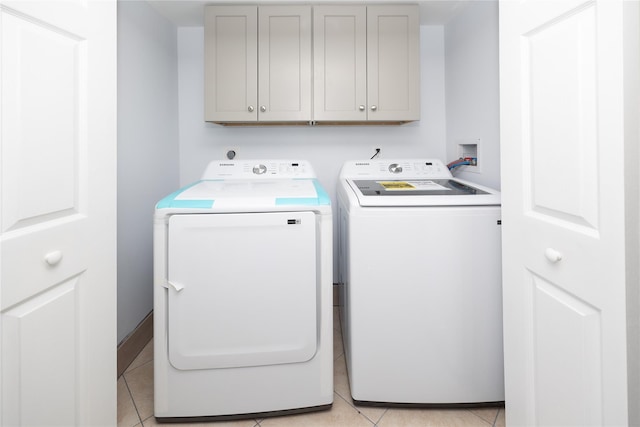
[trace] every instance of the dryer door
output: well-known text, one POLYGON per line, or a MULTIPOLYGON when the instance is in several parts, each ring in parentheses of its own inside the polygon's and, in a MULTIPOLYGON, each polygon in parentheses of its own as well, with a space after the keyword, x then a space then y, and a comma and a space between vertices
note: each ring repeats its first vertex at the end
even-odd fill
POLYGON ((240 367, 302 362, 311 359, 316 352, 317 334, 317 322, 316 226, 314 212, 274 212, 264 213, 173 215, 169 221, 168 248, 168 330, 169 360, 175 368, 184 370, 240 367))

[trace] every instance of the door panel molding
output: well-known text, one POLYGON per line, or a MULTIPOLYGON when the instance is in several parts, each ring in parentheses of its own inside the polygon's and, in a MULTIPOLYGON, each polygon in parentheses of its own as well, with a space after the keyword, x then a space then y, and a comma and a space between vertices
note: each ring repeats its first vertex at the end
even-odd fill
POLYGON ((599 145, 596 104, 597 92, 595 5, 592 1, 546 22, 523 35, 522 41, 523 105, 523 151, 527 157, 525 161, 529 173, 524 176, 525 189, 528 209, 538 214, 587 228, 597 229, 599 204, 598 177, 599 172, 598 157, 599 145))
POLYGON ((78 294, 81 276, 76 276, 32 298, 26 300, 2 313, 2 347, 4 348, 2 370, 2 393, 4 401, 2 422, 6 425, 48 425, 54 420, 58 423, 71 426, 79 424, 76 412, 79 397, 76 392, 75 384, 78 380, 79 374, 78 361, 81 350, 79 332, 76 325, 79 320, 78 294), (47 408, 55 408, 54 412, 47 410, 39 410, 42 401, 48 401, 47 408), (42 364, 38 355, 46 355, 48 363, 42 364))
POLYGON ((601 332, 602 312, 575 295, 569 293, 553 283, 534 273, 529 271, 532 288, 529 312, 533 315, 531 333, 535 379, 534 378, 536 408, 544 408, 544 411, 536 411, 536 425, 574 425, 591 426, 605 425, 602 416, 602 398, 601 387, 602 377, 601 332), (565 399, 566 390, 561 384, 580 384, 578 395, 570 399, 565 399), (560 400, 563 404, 557 405, 560 400))

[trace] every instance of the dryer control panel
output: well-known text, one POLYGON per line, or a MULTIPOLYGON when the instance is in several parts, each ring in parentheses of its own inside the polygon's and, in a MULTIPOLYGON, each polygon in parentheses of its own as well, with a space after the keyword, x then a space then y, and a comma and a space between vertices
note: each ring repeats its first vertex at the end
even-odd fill
POLYGON ((376 179, 393 178, 411 179, 430 178, 434 179, 441 178, 450 178, 452 175, 445 164, 440 159, 411 159, 389 160, 377 160, 346 162, 341 170, 341 178, 351 179, 368 177, 376 179))
POLYGON ((226 179, 274 179, 297 178, 316 178, 315 173, 309 162, 304 160, 241 160, 237 161, 223 160, 211 161, 208 165, 201 179, 205 180, 226 179))

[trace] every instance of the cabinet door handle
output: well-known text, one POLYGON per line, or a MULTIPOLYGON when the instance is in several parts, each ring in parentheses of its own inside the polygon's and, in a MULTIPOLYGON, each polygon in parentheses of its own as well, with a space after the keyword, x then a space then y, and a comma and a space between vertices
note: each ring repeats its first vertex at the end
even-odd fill
POLYGON ((262 105, 264 106, 260 106, 260 111, 262 112, 266 112, 267 108, 266 110, 266 106, 262 105))
POLYGON ((364 111, 366 109, 365 105, 359 105, 359 109, 360 111, 364 111))
POLYGON ((375 105, 373 105, 370 107, 371 111, 375 111, 377 110, 377 106, 375 105))
POLYGON ((251 112, 255 111, 254 110, 254 107, 251 105, 248 106, 248 111, 251 112))

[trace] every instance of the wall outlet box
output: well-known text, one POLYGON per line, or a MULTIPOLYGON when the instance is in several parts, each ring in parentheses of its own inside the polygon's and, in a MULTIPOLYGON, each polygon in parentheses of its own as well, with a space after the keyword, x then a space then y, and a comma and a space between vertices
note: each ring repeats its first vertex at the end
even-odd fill
POLYGON ((475 138, 476 139, 462 140, 457 142, 457 158, 476 158, 476 165, 465 165, 459 167, 461 171, 468 172, 477 173, 481 173, 482 167, 481 143, 481 139, 475 138))

